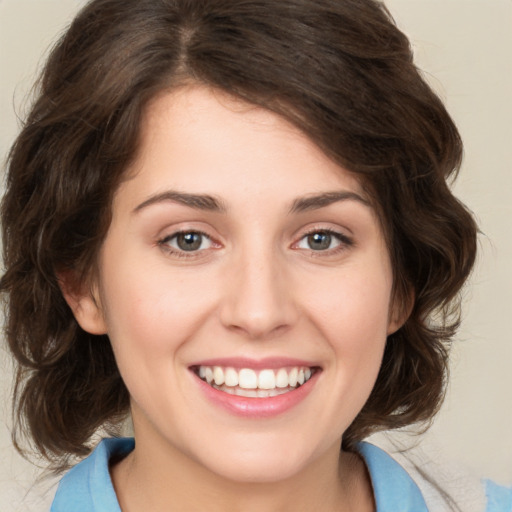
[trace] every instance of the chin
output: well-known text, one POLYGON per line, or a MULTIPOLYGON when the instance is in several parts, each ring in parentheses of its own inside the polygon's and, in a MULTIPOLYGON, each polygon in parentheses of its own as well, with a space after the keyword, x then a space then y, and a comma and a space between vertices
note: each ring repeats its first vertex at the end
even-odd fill
POLYGON ((258 460, 238 460, 231 463, 212 465, 209 469, 220 477, 233 482, 241 484, 271 484, 286 480, 294 476, 302 470, 304 466, 300 464, 290 464, 290 461, 280 460, 271 460, 267 457, 259 457, 258 460))
POLYGON ((256 442, 250 447, 237 447, 235 442, 225 449, 204 450, 196 460, 209 471, 227 480, 239 483, 258 483, 265 484, 274 483, 288 479, 303 471, 311 462, 313 454, 304 450, 305 446, 298 447, 292 443, 288 443, 280 441, 278 447, 269 442, 266 447, 264 443, 256 442))

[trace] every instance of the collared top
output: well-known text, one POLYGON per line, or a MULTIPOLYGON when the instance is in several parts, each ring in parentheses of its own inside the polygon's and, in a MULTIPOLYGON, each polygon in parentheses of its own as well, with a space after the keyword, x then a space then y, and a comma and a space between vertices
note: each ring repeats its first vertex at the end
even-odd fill
MULTIPOLYGON (((71 469, 60 481, 50 512, 121 512, 120 508, 109 473, 109 460, 113 457, 121 457, 133 450, 135 444, 133 438, 112 438, 101 441, 91 455, 71 469)), ((374 492, 377 512, 428 512, 424 498, 419 488, 408 473, 390 456, 380 448, 368 443, 360 443, 357 448, 368 468, 374 492)), ((488 502, 486 512, 512 512, 512 489, 508 489, 487 481, 485 483, 488 502)))

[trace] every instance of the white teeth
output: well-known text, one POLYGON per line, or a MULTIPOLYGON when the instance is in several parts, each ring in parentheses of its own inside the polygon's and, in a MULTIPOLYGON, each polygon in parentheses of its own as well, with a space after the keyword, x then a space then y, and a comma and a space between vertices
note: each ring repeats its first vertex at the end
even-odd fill
POLYGON ((270 369, 265 369, 258 371, 248 368, 243 368, 238 370, 232 367, 224 368, 220 366, 199 366, 197 372, 198 376, 209 384, 228 393, 242 396, 257 397, 268 397, 288 392, 308 381, 313 375, 312 369, 308 367, 297 367, 281 368, 276 370, 270 369))
POLYGON ((295 387, 297 384, 298 373, 298 369, 296 368, 292 368, 290 372, 288 377, 290 386, 295 387))
POLYGON ((251 369, 241 369, 239 372, 239 387, 246 389, 256 389, 258 386, 258 379, 257 375, 255 371, 251 369))
POLYGON ((268 390, 262 389, 253 390, 253 389, 246 390, 239 387, 229 387, 225 385, 221 386, 217 386, 212 384, 215 388, 220 390, 229 394, 246 397, 255 398, 253 397, 263 398, 272 397, 289 392, 292 389, 272 389, 268 390))
POLYGON ((285 388, 289 386, 288 372, 283 368, 282 368, 277 372, 276 379, 276 386, 279 388, 285 388))
POLYGON ((238 373, 235 369, 231 368, 227 368, 225 374, 225 382, 226 386, 228 386, 233 387, 238 386, 238 379, 239 381, 238 373))
POLYGON ((213 377, 216 385, 220 386, 220 385, 224 384, 224 372, 222 368, 218 366, 215 366, 213 370, 213 377))
POLYGON ((235 394, 239 396, 249 397, 254 398, 258 397, 258 391, 255 389, 245 389, 238 387, 239 388, 235 388, 235 394))
POLYGON ((263 370, 259 373, 258 380, 258 388, 262 390, 267 390, 276 388, 276 378, 273 370, 263 370))

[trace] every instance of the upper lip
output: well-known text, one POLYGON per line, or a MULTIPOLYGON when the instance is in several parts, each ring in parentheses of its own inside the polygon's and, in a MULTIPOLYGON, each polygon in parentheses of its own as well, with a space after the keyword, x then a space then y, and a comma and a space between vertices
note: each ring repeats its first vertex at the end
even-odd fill
POLYGON ((308 367, 312 368, 321 366, 315 361, 286 357, 270 357, 259 359, 255 359, 244 357, 229 357, 227 358, 214 358, 202 360, 191 364, 190 367, 207 366, 214 366, 238 368, 249 368, 257 370, 268 369, 277 369, 285 367, 308 367))

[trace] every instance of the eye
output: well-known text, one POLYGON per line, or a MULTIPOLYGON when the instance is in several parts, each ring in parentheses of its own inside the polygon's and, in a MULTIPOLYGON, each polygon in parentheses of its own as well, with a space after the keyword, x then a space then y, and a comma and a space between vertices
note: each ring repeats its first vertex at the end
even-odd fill
POLYGON ((182 231, 166 237, 158 242, 159 245, 169 249, 173 252, 195 252, 211 248, 213 243, 209 236, 204 233, 197 231, 182 231))
POLYGON ((302 237, 296 245, 296 248, 309 250, 317 252, 335 250, 344 246, 352 245, 352 241, 344 235, 330 230, 316 230, 318 231, 311 232, 302 237))

